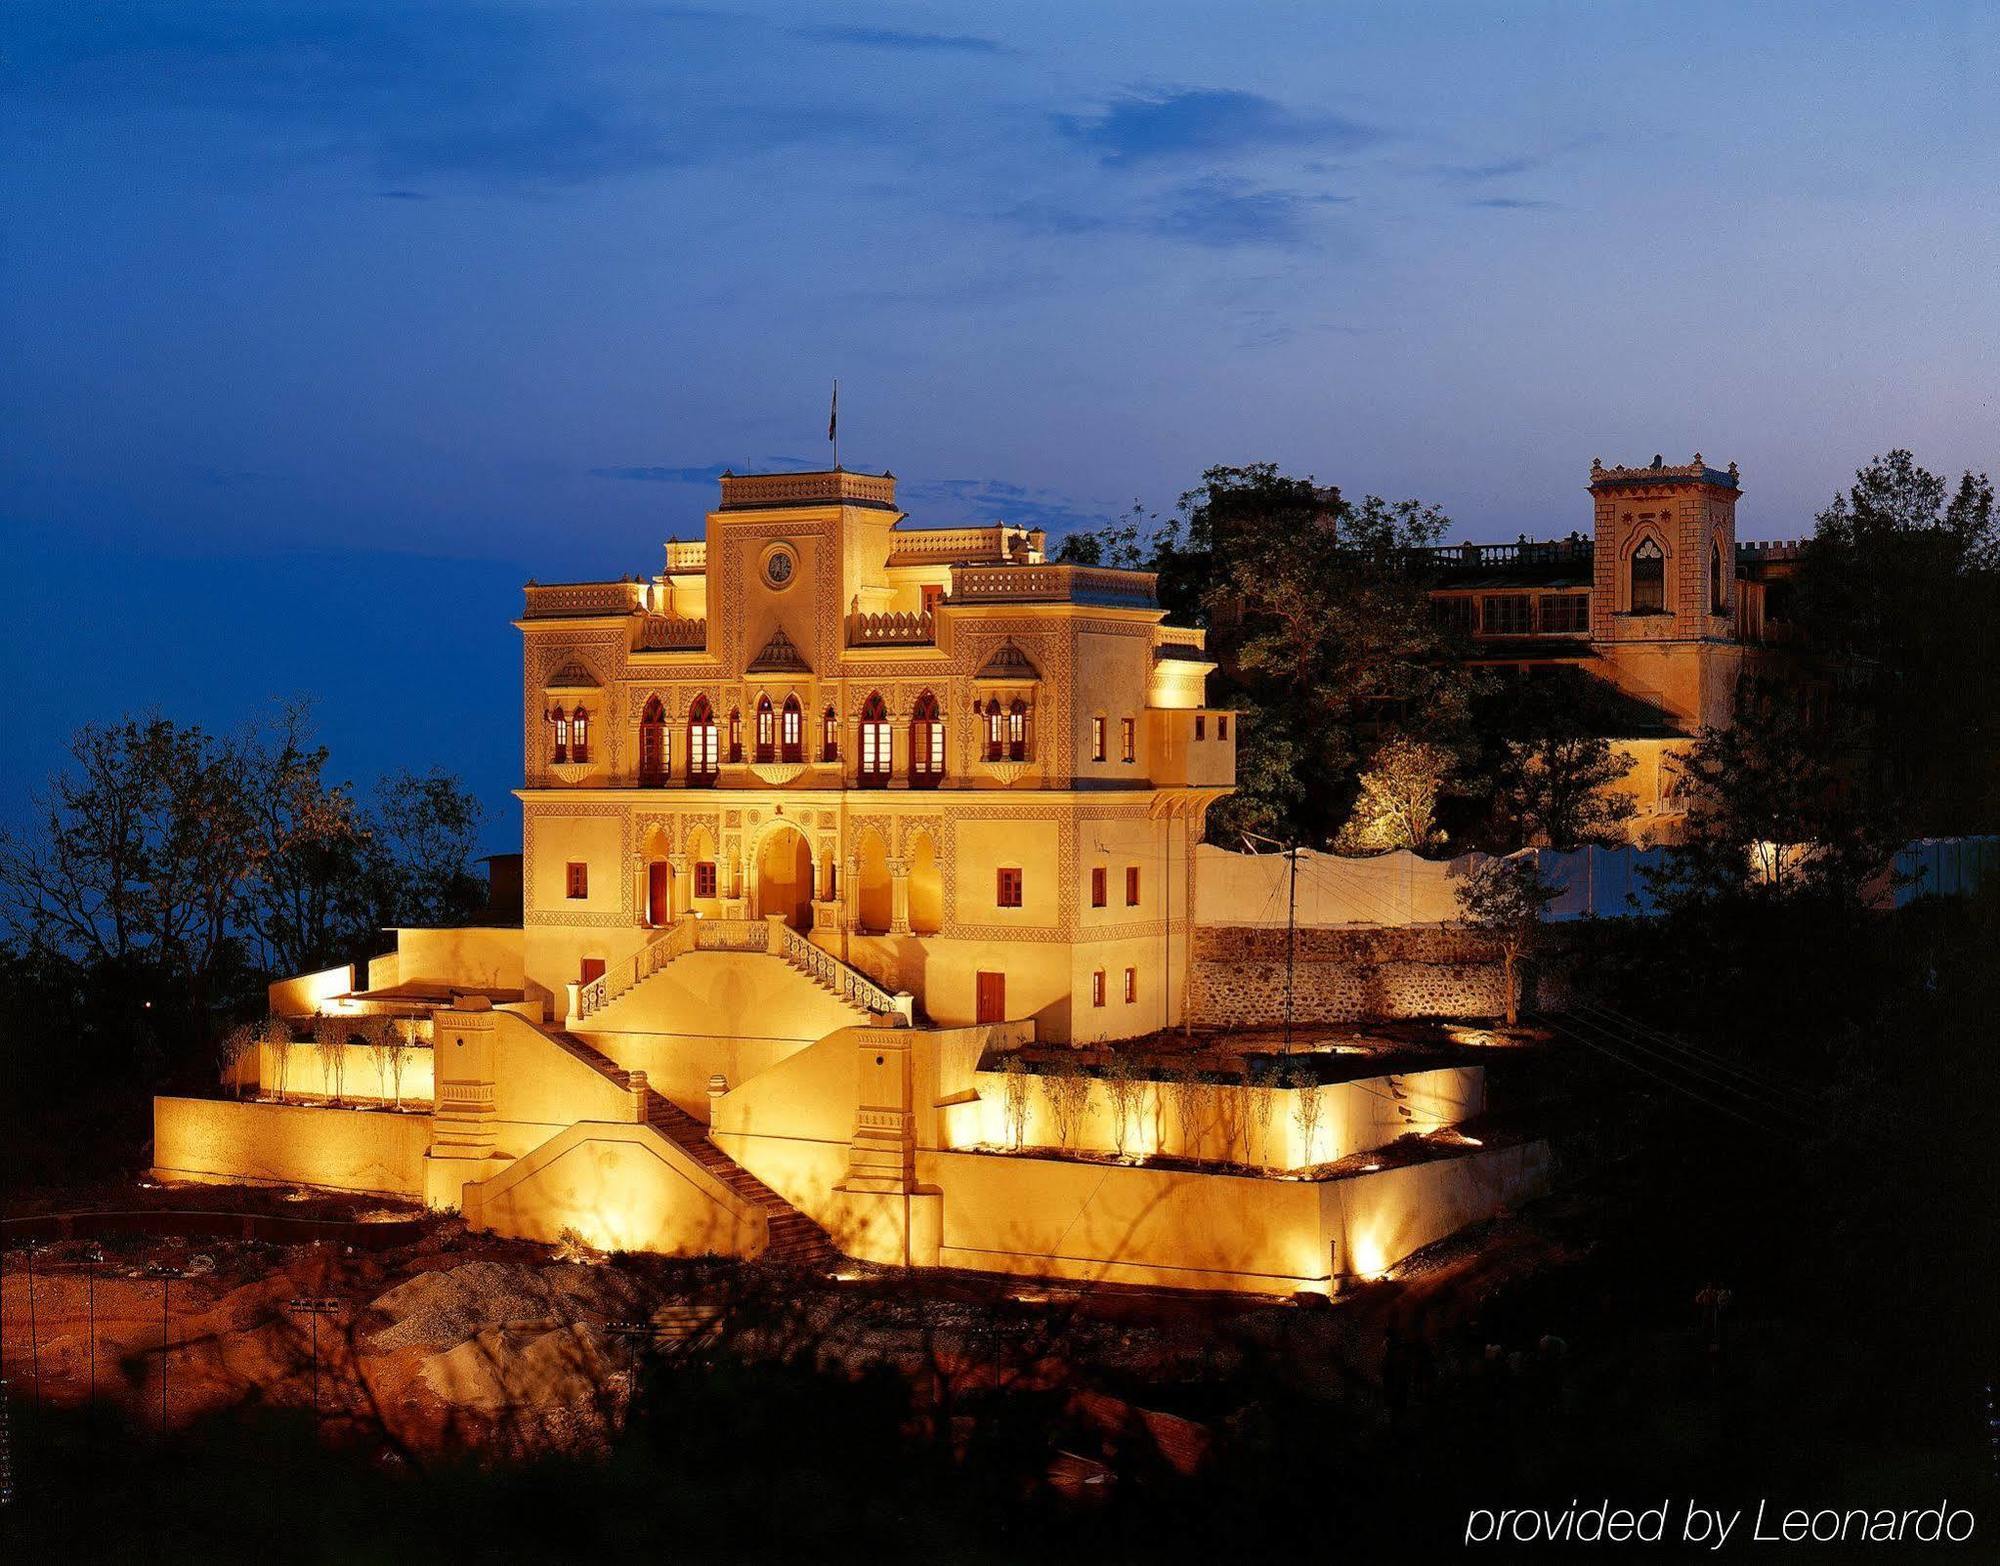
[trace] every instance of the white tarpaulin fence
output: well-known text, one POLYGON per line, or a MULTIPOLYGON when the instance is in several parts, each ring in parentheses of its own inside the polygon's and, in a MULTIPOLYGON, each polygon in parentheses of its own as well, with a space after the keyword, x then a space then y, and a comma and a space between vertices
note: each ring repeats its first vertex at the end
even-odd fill
MULTIPOLYGON (((1298 854, 1295 919, 1300 927, 1416 925, 1450 923, 1459 919, 1458 893, 1466 877, 1489 856, 1474 853, 1447 860, 1428 860, 1404 850, 1360 859, 1302 850, 1298 854)), ((1644 917, 1657 912, 1645 872, 1665 865, 1666 848, 1587 847, 1572 851, 1536 850, 1543 878, 1562 890, 1547 908, 1551 922, 1594 917, 1644 917)), ((1205 844, 1196 849, 1196 920, 1207 926, 1285 927, 1288 920, 1288 865, 1284 853, 1244 854, 1205 844)), ((1897 854, 1894 905, 1900 907, 1926 895, 1956 896, 1971 893, 1985 877, 2000 875, 2000 836, 1916 840, 1897 854)))

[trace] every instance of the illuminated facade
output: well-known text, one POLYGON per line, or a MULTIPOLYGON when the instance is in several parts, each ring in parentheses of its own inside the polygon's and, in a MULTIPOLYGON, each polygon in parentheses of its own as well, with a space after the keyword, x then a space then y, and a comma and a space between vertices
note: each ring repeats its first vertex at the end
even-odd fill
POLYGON ((1592 526, 1590 536, 1442 547, 1428 552, 1438 580, 1431 594, 1440 617, 1468 638, 1476 666, 1528 674, 1565 667, 1587 674, 1623 696, 1629 727, 1616 738, 1636 766, 1622 785, 1639 807, 1629 826, 1636 838, 1671 837, 1679 812, 1672 795, 1672 756, 1700 728, 1728 726, 1738 677, 1769 662, 1783 637, 1782 600, 1797 560, 1797 546, 1737 542, 1734 511, 1741 492, 1738 471, 1710 468, 1698 452, 1687 465, 1591 466, 1592 526))
POLYGON ((663 570, 649 579, 528 588, 524 635, 526 978, 565 1005, 572 984, 585 1019, 629 989, 646 948, 688 915, 710 923, 772 919, 941 1024, 1035 1018, 1043 1038, 1093 1041, 1138 1035, 1179 1022, 1185 981, 1191 854, 1207 806, 1234 783, 1232 714, 1205 708, 1202 632, 1164 626, 1148 574, 1046 562, 1041 533, 1007 526, 913 530, 896 507, 894 477, 838 472, 725 478, 702 543, 669 543, 663 570))
POLYGON ((672 542, 653 577, 529 588, 523 617, 524 903, 521 929, 399 930, 396 950, 370 963, 272 985, 271 1010, 295 1026, 238 1073, 254 1099, 157 1099, 155 1165, 166 1178, 289 1181, 417 1198, 506 1236, 688 1255, 719 1252, 830 1268, 841 1259, 1259 1292, 1326 1291, 1540 1188, 1546 1151, 1532 1140, 1490 1145, 1456 1131, 1486 1105, 1477 1048, 1399 1062, 1309 1054, 1258 1086, 1246 1070, 1086 1074, 1073 1051, 1176 1029, 1184 1021, 1202 817, 1234 783, 1234 713, 1206 707, 1203 633, 1165 625, 1148 574, 1051 563, 1028 528, 906 528, 891 477, 835 472, 727 477, 700 543, 672 542), (381 1043, 394 1018, 423 1035, 421 1059, 393 1072, 381 1043))

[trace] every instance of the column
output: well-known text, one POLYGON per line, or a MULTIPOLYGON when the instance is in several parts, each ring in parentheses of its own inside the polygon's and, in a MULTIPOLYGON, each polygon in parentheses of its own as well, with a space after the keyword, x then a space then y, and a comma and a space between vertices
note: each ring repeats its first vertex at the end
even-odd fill
POLYGON ((909 868, 906 861, 899 859, 891 859, 887 862, 891 879, 892 891, 892 913, 890 933, 896 935, 909 935, 911 931, 909 920, 909 868))
POLYGON ((669 922, 678 921, 685 913, 690 905, 691 892, 690 871, 690 860, 685 853, 668 854, 668 861, 672 874, 670 889, 669 922))
POLYGON ((907 714, 893 715, 890 721, 892 770, 890 788, 908 789, 912 753, 912 722, 907 714))

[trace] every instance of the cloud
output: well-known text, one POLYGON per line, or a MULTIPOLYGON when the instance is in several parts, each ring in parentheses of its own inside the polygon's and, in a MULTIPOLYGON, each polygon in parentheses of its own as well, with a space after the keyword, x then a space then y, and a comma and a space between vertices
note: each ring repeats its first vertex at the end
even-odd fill
POLYGON ((996 40, 975 35, 911 32, 861 26, 834 25, 795 29, 792 35, 813 41, 882 49, 921 52, 945 52, 998 56, 1015 52, 996 40))
POLYGON ((406 189, 382 189, 375 193, 379 199, 403 201, 427 201, 433 199, 428 193, 406 189))
POLYGON ((1303 249, 1315 242, 1310 217, 1316 207, 1347 204, 1354 198, 1257 185, 1247 180, 1219 176, 1189 182, 1135 199, 1124 192, 1114 193, 1097 209, 1039 198, 1015 205, 1000 214, 1001 218, 1038 235, 1061 238, 1110 233, 1134 234, 1215 249, 1267 246, 1303 249))
POLYGON ((1230 248, 1248 245, 1298 246, 1308 239, 1303 213, 1307 203, 1294 191, 1253 187, 1244 181, 1215 178, 1194 182, 1174 192, 1167 207, 1147 225, 1152 233, 1213 248, 1230 248))
POLYGON ((1554 208, 1558 203, 1540 199, 1497 196, 1467 200, 1464 204, 1470 207, 1497 210, 1529 210, 1554 208))
POLYGON ((588 470, 590 477, 631 481, 693 484, 717 482, 726 470, 726 465, 717 464, 704 467, 633 466, 613 467, 596 467, 588 470))
POLYGON ((1523 155, 1484 163, 1447 163, 1430 165, 1424 171, 1448 182, 1479 183, 1529 172, 1545 164, 1549 160, 1544 157, 1523 155))
POLYGON ((1094 116, 1057 115, 1056 126, 1069 139, 1095 154, 1106 167, 1128 167, 1151 162, 1303 145, 1352 149, 1376 140, 1378 133, 1368 126, 1334 115, 1303 116, 1269 98, 1239 90, 1194 88, 1118 98, 1094 116))
POLYGON ((1112 519, 1114 509, 1089 502, 1081 502, 1053 490, 988 479, 903 480, 899 496, 914 514, 921 507, 947 515, 919 519, 925 521, 990 523, 1005 522, 1045 529, 1054 535, 1097 527, 1112 519))

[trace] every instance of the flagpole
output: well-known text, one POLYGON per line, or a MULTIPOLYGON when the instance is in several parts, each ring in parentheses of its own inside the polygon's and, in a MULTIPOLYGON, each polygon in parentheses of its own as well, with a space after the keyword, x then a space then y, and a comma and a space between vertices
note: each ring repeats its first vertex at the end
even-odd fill
POLYGON ((838 381, 836 377, 833 381, 832 398, 830 412, 828 438, 832 445, 833 464, 835 471, 839 469, 837 422, 838 398, 838 381))

